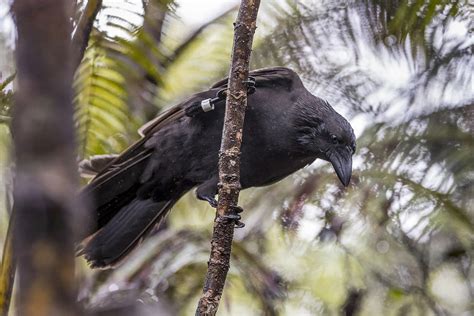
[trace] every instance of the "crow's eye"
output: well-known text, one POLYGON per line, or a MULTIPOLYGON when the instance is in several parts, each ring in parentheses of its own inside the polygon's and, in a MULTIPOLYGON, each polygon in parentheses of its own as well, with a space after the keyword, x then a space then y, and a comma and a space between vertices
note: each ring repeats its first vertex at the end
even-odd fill
POLYGON ((333 134, 329 137, 331 137, 331 140, 333 144, 338 144, 339 142, 339 141, 336 135, 333 134))

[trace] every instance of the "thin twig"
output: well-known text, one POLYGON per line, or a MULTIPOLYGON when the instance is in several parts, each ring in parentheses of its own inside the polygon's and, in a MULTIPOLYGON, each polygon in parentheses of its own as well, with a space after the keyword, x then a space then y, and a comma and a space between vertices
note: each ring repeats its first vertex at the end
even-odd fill
POLYGON ((232 63, 229 75, 229 91, 227 95, 223 134, 219 158, 219 196, 218 205, 211 245, 211 252, 203 292, 196 311, 196 315, 215 315, 221 298, 229 266, 234 228, 234 223, 222 216, 231 214, 232 207, 237 205, 240 188, 240 151, 243 133, 243 127, 247 98, 247 87, 245 83, 249 73, 249 61, 251 52, 253 37, 256 27, 256 21, 260 0, 242 0, 237 19, 234 25, 234 40, 232 58, 232 63))
POLYGON ((100 9, 102 5, 102 0, 89 0, 80 18, 74 33, 72 41, 73 47, 73 69, 77 69, 77 68, 82 60, 89 41, 91 31, 92 31, 93 24, 100 9))

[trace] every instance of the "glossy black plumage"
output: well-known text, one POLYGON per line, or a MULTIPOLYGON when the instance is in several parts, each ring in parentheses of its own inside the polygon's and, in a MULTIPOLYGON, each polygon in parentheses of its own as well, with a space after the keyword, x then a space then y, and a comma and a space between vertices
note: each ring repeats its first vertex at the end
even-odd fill
MULTIPOLYGON (((81 194, 93 201, 95 208, 97 231, 83 241, 81 250, 93 267, 104 267, 115 264, 136 245, 141 237, 166 215, 174 203, 185 193, 196 186, 199 198, 213 203, 217 188, 217 162, 220 145, 225 103, 218 104, 215 110, 191 117, 185 116, 185 109, 195 102, 214 97, 225 86, 227 78, 212 86, 210 90, 196 94, 186 101, 174 106, 141 129, 143 137, 118 157, 102 158, 99 165, 110 160, 81 194)), ((325 101, 314 96, 306 90, 297 74, 286 68, 278 67, 254 71, 250 74, 256 79, 256 93, 249 95, 244 127, 244 133, 241 154, 241 188, 268 185, 283 178, 319 158, 331 161, 341 181, 347 186, 350 177, 351 157, 355 149, 355 138, 350 124, 325 101)))

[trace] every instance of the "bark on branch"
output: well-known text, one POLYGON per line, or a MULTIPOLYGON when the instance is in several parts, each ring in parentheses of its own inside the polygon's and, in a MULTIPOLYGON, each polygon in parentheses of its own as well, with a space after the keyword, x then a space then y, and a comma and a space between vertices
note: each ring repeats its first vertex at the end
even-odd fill
POLYGON ((231 206, 237 206, 240 189, 240 151, 243 133, 243 126, 247 101, 247 87, 245 82, 249 73, 249 62, 260 0, 242 0, 237 19, 234 25, 234 38, 232 60, 229 77, 224 125, 219 160, 219 195, 217 211, 211 243, 211 252, 203 292, 196 311, 196 315, 215 315, 221 298, 229 266, 234 228, 234 223, 223 217, 231 212, 231 206))
POLYGON ((77 315, 74 268, 73 223, 77 224, 78 210, 73 202, 77 189, 77 174, 75 160, 75 137, 73 119, 72 92, 72 80, 73 74, 71 44, 70 1, 52 0, 15 0, 12 7, 18 34, 16 53, 18 88, 15 97, 12 124, 16 170, 14 189, 14 252, 18 265, 19 278, 18 315, 77 315))
MULTIPOLYGON (((0 316, 8 315, 11 299, 15 277, 16 265, 16 260, 13 251, 13 228, 15 225, 13 219, 16 210, 13 210, 8 229, 5 242, 0 272, 0 316)), ((102 5, 102 0, 89 0, 78 22, 72 40, 73 51, 71 52, 72 56, 72 67, 73 71, 77 68, 81 61, 88 44, 94 21, 102 5)), ((22 1, 15 1, 12 10, 16 17, 17 24, 24 23, 23 18, 30 11, 45 9, 50 10, 34 17, 36 19, 42 19, 49 16, 52 19, 56 19, 56 14, 61 10, 60 14, 65 14, 59 18, 69 17, 71 11, 68 7, 66 12, 65 10, 66 6, 60 6, 55 10, 51 10, 51 6, 56 5, 58 1, 52 0, 45 0, 41 2, 29 2, 24 0, 22 1)), ((40 31, 47 31, 47 34, 39 34, 39 36, 51 37, 54 30, 52 21, 48 21, 40 31)), ((65 65, 69 66, 67 60, 56 60, 44 58, 44 56, 39 56, 42 61, 50 62, 54 62, 61 67, 65 65)), ((61 20, 57 22, 65 29, 60 31, 62 36, 64 30, 70 31, 69 21, 61 20)), ((27 90, 30 78, 26 78, 24 85, 20 85, 20 89, 27 90)), ((5 117, 0 116, 0 123, 5 122, 10 124, 10 119, 5 117)), ((27 33, 36 31, 33 27, 31 30, 22 29, 27 33)), ((67 45, 67 43, 61 43, 62 38, 55 44, 60 45, 67 45)), ((42 67, 36 67, 31 69, 33 73, 42 67)), ((18 58, 18 62, 25 62, 19 58, 18 58)), ((17 103, 21 103, 21 95, 17 103)), ((47 77, 48 73, 41 73, 47 77)), ((56 75, 61 72, 60 71, 54 74, 56 75)), ((46 51, 49 48, 45 47, 46 51)), ((64 70, 69 71, 69 69, 64 70)))

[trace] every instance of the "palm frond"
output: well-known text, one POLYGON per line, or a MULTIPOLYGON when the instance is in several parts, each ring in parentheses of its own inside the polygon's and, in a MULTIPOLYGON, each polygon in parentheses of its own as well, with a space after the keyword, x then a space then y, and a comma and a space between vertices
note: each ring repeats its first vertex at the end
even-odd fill
MULTIPOLYGON (((131 134, 130 130, 134 127, 130 120, 127 102, 127 95, 123 88, 125 80, 121 73, 119 64, 113 59, 108 57, 107 52, 98 45, 90 45, 76 74, 74 87, 76 92, 74 100, 76 107, 75 119, 81 147, 79 156, 84 157, 94 154, 116 152, 125 148, 130 141, 127 136, 131 134)), ((100 41, 101 39, 91 39, 100 41)))

